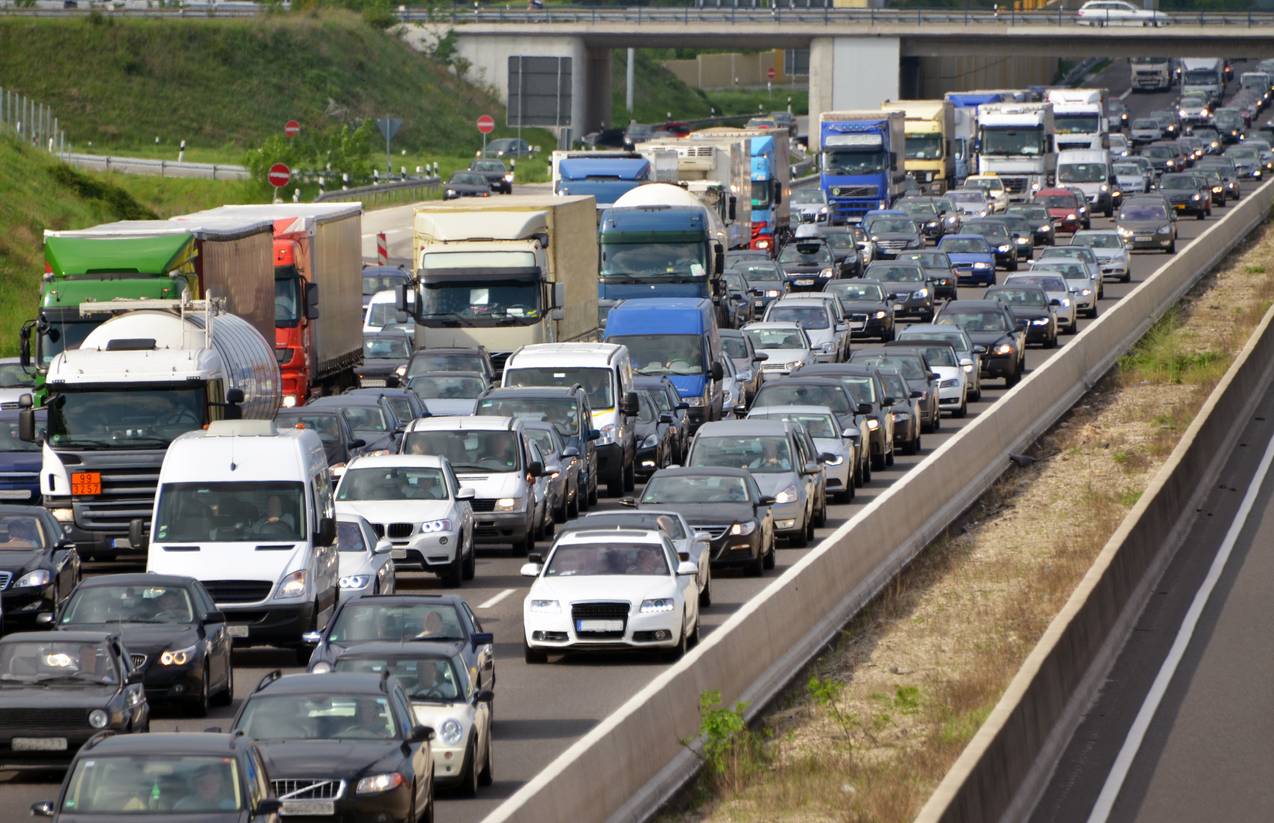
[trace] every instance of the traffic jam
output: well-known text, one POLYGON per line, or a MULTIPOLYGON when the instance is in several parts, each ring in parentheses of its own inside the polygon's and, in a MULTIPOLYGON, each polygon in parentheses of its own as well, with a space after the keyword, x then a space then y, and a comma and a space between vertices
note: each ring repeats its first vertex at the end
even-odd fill
POLYGON ((1261 122, 1274 90, 1274 61, 1141 58, 1122 68, 1132 97, 1093 87, 984 90, 811 116, 809 142, 817 173, 793 182, 792 163, 806 152, 786 111, 730 128, 635 127, 623 149, 554 151, 552 194, 515 192, 512 169, 531 147, 494 140, 442 199, 409 208, 410 260, 363 260, 366 213, 359 203, 229 205, 165 220, 125 221, 45 234, 40 304, 20 332, 21 357, 0 363, 0 794, 40 818, 410 820, 479 818, 586 729, 551 730, 572 690, 628 690, 635 660, 642 682, 692 649, 705 633, 960 426, 986 408, 1265 177, 1274 173, 1274 128, 1261 122))

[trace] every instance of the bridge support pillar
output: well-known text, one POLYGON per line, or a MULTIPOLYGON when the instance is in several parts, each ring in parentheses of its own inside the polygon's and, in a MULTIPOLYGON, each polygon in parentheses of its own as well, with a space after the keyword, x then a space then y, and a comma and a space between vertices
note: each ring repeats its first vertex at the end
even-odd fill
MULTIPOLYGON (((809 66, 809 108, 811 112, 862 109, 878 109, 883 101, 900 99, 900 42, 898 37, 816 37, 811 42, 809 66)), ((813 122, 810 129, 811 145, 817 141, 817 126, 813 122)))

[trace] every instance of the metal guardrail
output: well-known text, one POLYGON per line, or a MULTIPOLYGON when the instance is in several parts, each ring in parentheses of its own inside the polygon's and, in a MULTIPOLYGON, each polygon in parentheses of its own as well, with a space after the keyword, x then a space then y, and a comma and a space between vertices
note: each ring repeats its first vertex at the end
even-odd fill
POLYGON ((166 177, 195 178, 218 180, 247 180, 250 172, 243 165, 184 162, 156 159, 73 153, 61 153, 57 157, 68 164, 97 171, 116 172, 166 177))
POLYGON ((353 198, 362 201, 365 206, 374 204, 379 199, 387 199, 391 196, 396 197, 403 192, 408 192, 414 189, 423 195, 435 194, 442 180, 438 177, 411 178, 346 189, 321 192, 313 202, 339 201, 353 198))

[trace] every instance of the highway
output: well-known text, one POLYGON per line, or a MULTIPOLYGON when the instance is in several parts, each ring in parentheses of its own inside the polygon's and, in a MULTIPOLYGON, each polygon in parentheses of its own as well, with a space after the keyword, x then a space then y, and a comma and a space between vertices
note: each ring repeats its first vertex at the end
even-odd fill
MULTIPOLYGON (((476 580, 460 591, 474 607, 486 630, 495 632, 498 675, 495 732, 494 786, 481 790, 476 800, 444 799, 437 808, 440 821, 468 821, 481 819, 555 757, 652 679, 666 665, 655 660, 626 656, 591 656, 529 667, 523 663, 521 651, 521 606, 527 581, 517 575, 522 561, 502 552, 488 551, 479 555, 476 580)), ((894 467, 873 473, 873 481, 851 505, 830 505, 827 526, 817 533, 823 538, 990 405, 1004 392, 999 380, 986 384, 982 401, 970 404, 966 420, 943 419, 940 433, 925 435, 922 454, 909 457, 900 454, 894 467)), ((758 580, 723 574, 713 581, 713 605, 704 611, 704 635, 710 633, 760 589, 811 550, 779 546, 777 568, 758 580)), ((16 815, 38 800, 54 797, 60 772, 0 772, 0 808, 16 815)), ((387 232, 391 258, 410 257, 410 206, 369 213, 364 219, 364 253, 374 257, 375 234, 387 232)), ((236 707, 263 675, 274 668, 297 670, 288 656, 269 649, 246 649, 236 653, 236 707)), ((1132 284, 1106 283, 1104 306, 1110 306, 1168 259, 1159 253, 1134 254, 1132 284)), ((182 719, 159 714, 152 725, 153 730, 202 730, 213 726, 228 727, 235 708, 214 710, 209 719, 182 719)), ((399 573, 399 591, 433 591, 439 587, 434 576, 408 571, 399 573)), ((1134 95, 1125 100, 1134 115, 1167 106, 1170 95, 1134 95)), ((1179 224, 1181 248, 1226 213, 1218 208, 1212 221, 1181 220, 1179 224)), ((1127 85, 1127 66, 1115 65, 1091 84, 1117 89, 1127 85)), ((1055 351, 1032 349, 1027 356, 1028 369, 1037 367, 1055 351)), ((121 564, 89 564, 93 573, 120 570, 121 564)), ((961 288, 961 297, 980 297, 981 289, 961 288)), ((1253 745, 1259 744, 1258 724, 1251 725, 1253 745)), ((1094 228, 1109 227, 1112 222, 1096 217, 1094 228)), ((1269 682, 1264 678, 1248 680, 1248 684, 1269 682)), ((545 185, 518 190, 547 190, 545 185)), ((1253 659, 1268 661, 1274 657, 1263 655, 1253 659)))

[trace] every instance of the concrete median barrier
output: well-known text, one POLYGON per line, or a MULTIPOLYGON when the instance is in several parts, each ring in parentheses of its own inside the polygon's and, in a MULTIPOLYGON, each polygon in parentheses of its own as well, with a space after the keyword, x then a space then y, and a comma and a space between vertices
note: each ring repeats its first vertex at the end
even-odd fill
MULTIPOLYGON (((884 584, 981 495, 1009 464, 1008 453, 1022 449, 1056 421, 1177 298, 1267 216, 1274 191, 1267 183, 1173 258, 994 405, 950 439, 743 606, 682 661, 668 669, 557 758, 490 815, 490 821, 642 820, 693 774, 697 757, 683 744, 697 735, 699 694, 718 689, 725 701, 747 700, 754 715, 884 584)), ((1043 729, 1048 712, 1031 707, 1034 728, 1043 729)))

